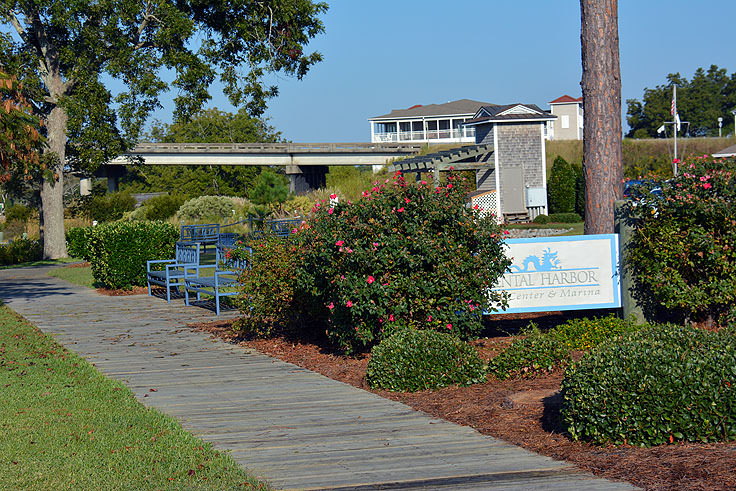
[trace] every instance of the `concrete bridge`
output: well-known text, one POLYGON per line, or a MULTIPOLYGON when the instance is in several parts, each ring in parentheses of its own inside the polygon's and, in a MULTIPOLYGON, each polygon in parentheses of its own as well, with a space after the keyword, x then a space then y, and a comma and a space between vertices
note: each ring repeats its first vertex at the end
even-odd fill
POLYGON ((421 149, 423 144, 397 143, 142 143, 127 153, 106 164, 103 168, 103 176, 108 178, 108 188, 116 191, 118 178, 124 173, 124 166, 136 163, 147 165, 237 165, 284 166, 290 181, 290 192, 301 193, 324 186, 329 166, 340 165, 363 165, 382 166, 392 159, 417 154, 421 149))

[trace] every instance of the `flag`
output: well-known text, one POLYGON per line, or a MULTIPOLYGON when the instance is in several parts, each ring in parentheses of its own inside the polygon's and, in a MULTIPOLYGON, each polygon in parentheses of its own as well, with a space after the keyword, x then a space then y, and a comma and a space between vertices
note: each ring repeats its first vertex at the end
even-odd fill
POLYGON ((679 113, 675 112, 674 119, 675 119, 676 127, 677 131, 680 131, 681 127, 681 123, 679 115, 679 113))

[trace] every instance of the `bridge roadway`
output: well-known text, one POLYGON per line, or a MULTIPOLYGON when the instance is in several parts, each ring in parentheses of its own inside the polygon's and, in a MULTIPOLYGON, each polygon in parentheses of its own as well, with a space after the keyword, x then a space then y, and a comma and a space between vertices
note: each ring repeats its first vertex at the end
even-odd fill
POLYGON ((123 172, 121 166, 129 165, 136 161, 145 165, 236 165, 285 166, 285 170, 290 179, 290 191, 299 193, 324 186, 328 166, 343 165, 365 165, 380 166, 395 158, 417 154, 422 148, 422 144, 402 143, 141 143, 127 153, 115 159, 107 164, 104 175, 108 178, 108 185, 111 190, 117 190, 117 180, 123 172))

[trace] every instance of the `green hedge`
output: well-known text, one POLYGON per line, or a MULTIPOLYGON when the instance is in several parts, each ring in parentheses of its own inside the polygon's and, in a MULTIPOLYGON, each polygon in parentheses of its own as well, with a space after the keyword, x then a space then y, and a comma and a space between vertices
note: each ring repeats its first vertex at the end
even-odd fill
POLYGON ((576 213, 553 213, 548 216, 549 222, 554 223, 578 223, 582 221, 582 219, 580 215, 576 213))
POLYGON ((88 248, 92 272, 95 280, 107 288, 120 289, 128 289, 134 286, 142 286, 146 284, 146 260, 173 258, 175 245, 179 237, 179 229, 170 223, 141 221, 139 222, 118 222, 103 224, 92 228, 89 234, 88 248))
POLYGON ((525 378, 552 371, 567 363, 570 351, 560 338, 542 332, 532 324, 531 328, 522 332, 522 336, 514 339, 509 347, 501 353, 490 360, 488 367, 489 373, 500 379, 513 378, 525 378))
POLYGON ((370 388, 412 392, 429 389, 435 389, 454 384, 464 385, 485 382, 485 370, 476 350, 470 345, 447 333, 428 330, 419 330, 403 328, 374 347, 367 369, 367 380, 370 388))
POLYGON ((688 327, 660 324, 600 345, 567 370, 562 386, 563 404, 560 416, 574 440, 586 440, 601 444, 628 444, 649 446, 682 440, 702 442, 736 440, 736 343, 732 332, 710 332, 688 327))
POLYGON ((66 230, 66 238, 67 252, 71 257, 83 259, 86 261, 90 260, 89 250, 88 249, 89 237, 92 227, 73 227, 66 230))
POLYGON ((40 260, 42 256, 42 248, 40 242, 36 240, 24 239, 18 239, 7 245, 0 245, 0 266, 11 265, 40 260))

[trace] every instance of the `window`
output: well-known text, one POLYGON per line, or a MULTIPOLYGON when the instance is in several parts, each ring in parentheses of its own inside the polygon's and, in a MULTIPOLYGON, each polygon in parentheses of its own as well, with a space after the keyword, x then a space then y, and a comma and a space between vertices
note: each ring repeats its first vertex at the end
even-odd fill
POLYGON ((569 115, 562 115, 561 118, 561 128, 566 129, 570 128, 570 126, 569 115))

